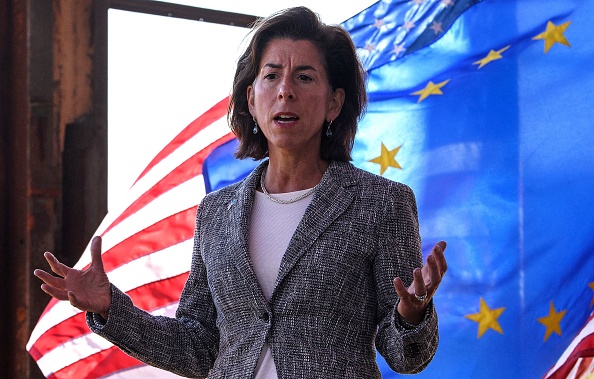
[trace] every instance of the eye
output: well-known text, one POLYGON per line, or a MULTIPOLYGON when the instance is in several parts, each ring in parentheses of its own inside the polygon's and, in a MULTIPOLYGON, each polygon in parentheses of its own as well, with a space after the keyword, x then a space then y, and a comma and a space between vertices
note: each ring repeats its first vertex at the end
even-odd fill
POLYGON ((298 80, 305 82, 310 82, 314 79, 313 78, 307 75, 303 74, 300 74, 296 77, 298 77, 298 80))
POLYGON ((277 78, 279 76, 275 73, 268 73, 264 75, 264 79, 271 80, 273 80, 277 78))

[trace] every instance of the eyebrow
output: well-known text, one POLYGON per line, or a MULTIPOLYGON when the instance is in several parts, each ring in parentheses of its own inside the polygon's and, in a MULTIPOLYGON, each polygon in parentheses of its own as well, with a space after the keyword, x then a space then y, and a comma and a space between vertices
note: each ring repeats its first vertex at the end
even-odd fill
MULTIPOLYGON (((307 70, 318 71, 313 66, 307 65, 300 65, 296 67, 296 71, 302 71, 307 70)), ((282 68, 282 65, 280 64, 271 63, 267 63, 263 65, 262 68, 267 67, 278 69, 282 68)))

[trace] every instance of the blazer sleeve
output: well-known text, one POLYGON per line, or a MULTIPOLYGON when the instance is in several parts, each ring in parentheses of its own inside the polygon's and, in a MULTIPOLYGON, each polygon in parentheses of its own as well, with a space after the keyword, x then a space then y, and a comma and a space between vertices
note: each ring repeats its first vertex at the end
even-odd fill
POLYGON ((213 364, 218 351, 219 334, 216 325, 216 311, 206 281, 206 274, 199 249, 200 207, 197 217, 191 270, 180 299, 175 318, 158 316, 154 316, 134 306, 130 297, 112 285, 112 300, 107 321, 97 314, 87 313, 87 323, 91 330, 113 343, 126 353, 150 365, 187 377, 206 377, 213 364))
POLYGON ((422 267, 423 261, 416 203, 412 190, 406 185, 396 184, 397 192, 385 205, 382 220, 378 229, 378 250, 374 264, 374 271, 378 300, 378 334, 376 338, 376 347, 391 368, 398 373, 418 373, 427 366, 435 354, 439 340, 437 316, 432 300, 429 304, 423 321, 418 325, 407 324, 398 314, 396 308, 399 299, 393 285, 393 279, 397 276, 401 278, 406 286, 412 284, 414 267, 422 267))

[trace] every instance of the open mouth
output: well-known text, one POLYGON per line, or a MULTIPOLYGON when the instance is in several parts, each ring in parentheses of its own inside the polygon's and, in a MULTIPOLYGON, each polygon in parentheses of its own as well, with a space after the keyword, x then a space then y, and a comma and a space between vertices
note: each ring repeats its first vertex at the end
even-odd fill
POLYGON ((276 117, 275 116, 274 120, 279 123, 290 123, 299 120, 299 118, 295 116, 284 115, 280 115, 276 117))

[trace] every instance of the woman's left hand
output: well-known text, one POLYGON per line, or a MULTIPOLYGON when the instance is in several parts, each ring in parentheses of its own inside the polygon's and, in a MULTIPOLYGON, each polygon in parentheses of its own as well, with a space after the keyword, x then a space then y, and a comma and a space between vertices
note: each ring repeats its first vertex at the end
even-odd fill
POLYGON ((402 281, 399 277, 395 278, 393 282, 396 291, 400 299, 397 310, 401 317, 409 323, 417 325, 423 320, 428 305, 435 293, 447 269, 447 263, 444 255, 444 251, 446 247, 446 241, 440 241, 435 245, 427 259, 427 264, 422 268, 416 268, 413 272, 413 282, 407 289, 402 281))

